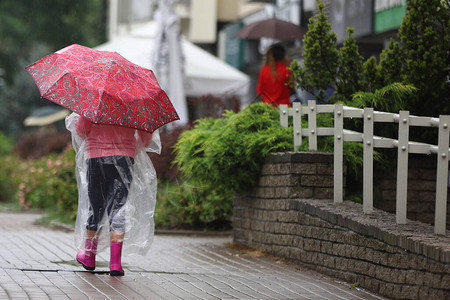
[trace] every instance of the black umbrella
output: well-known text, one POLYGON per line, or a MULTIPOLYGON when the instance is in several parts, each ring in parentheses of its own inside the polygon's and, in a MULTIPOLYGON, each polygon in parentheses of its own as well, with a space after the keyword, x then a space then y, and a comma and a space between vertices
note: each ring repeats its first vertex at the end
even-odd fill
POLYGON ((303 38, 304 32, 303 28, 293 23, 274 18, 273 18, 255 22, 248 25, 244 27, 239 31, 235 34, 235 38, 251 39, 270 38, 280 40, 300 40, 303 38))

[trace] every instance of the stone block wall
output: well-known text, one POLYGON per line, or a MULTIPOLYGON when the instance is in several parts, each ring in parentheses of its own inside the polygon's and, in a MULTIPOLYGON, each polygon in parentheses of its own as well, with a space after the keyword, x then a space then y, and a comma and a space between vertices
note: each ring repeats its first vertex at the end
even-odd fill
POLYGON ((315 153, 276 153, 268 156, 257 185, 245 194, 235 197, 233 223, 234 241, 307 266, 325 274, 344 280, 350 284, 358 283, 362 287, 387 297, 402 299, 450 299, 450 234, 443 236, 434 235, 432 226, 416 221, 410 221, 405 225, 395 225, 395 215, 376 209, 372 215, 365 215, 360 204, 345 201, 341 204, 332 204, 333 192, 333 154, 315 153))
MULTIPOLYGON (((435 154, 428 159, 422 155, 418 158, 410 158, 408 164, 408 186, 407 219, 416 220, 434 225, 435 211, 436 179, 437 163, 435 154)), ((379 180, 374 189, 376 193, 375 197, 374 206, 388 212, 395 213, 396 205, 396 168, 391 173, 375 174, 374 177, 379 180)), ((450 229, 450 189, 448 189, 447 204, 447 229, 450 229)))

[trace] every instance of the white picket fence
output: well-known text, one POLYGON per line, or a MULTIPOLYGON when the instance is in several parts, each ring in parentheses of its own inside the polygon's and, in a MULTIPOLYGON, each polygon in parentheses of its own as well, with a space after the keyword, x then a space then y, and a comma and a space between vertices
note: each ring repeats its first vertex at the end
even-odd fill
POLYGON ((294 103, 292 109, 285 105, 280 105, 280 120, 281 126, 288 127, 289 117, 293 116, 293 127, 294 151, 298 151, 298 147, 302 144, 303 137, 308 137, 310 151, 317 151, 317 136, 334 136, 334 203, 343 203, 343 142, 360 142, 364 144, 363 151, 363 212, 369 214, 373 212, 373 154, 374 148, 397 148, 398 156, 397 169, 396 206, 396 218, 397 224, 405 224, 407 212, 408 157, 409 153, 426 154, 437 154, 436 198, 435 209, 435 218, 434 233, 446 235, 447 199, 449 148, 449 136, 450 116, 444 115, 437 118, 413 116, 407 111, 400 111, 399 114, 375 111, 371 108, 358 109, 340 104, 328 105, 318 105, 313 101, 308 101, 308 105, 303 106, 299 103, 294 103), (438 127, 438 146, 417 142, 409 141, 409 135, 410 127, 438 127), (398 123, 398 140, 389 138, 374 136, 374 125, 378 122, 398 123), (316 116, 321 113, 329 113, 334 114, 334 128, 317 128, 316 116), (363 133, 344 129, 344 118, 363 118, 363 133), (301 120, 306 114, 308 118, 308 128, 302 128, 301 120))

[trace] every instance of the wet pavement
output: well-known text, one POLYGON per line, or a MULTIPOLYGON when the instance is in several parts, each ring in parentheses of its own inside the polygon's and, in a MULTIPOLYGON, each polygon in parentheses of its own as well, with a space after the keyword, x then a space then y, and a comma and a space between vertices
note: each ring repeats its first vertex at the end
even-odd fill
POLYGON ((76 252, 73 242, 73 232, 58 230, 34 224, 41 215, 25 213, 2 213, 0 217, 0 299, 203 299, 386 299, 369 292, 322 275, 297 265, 290 264, 280 259, 263 255, 260 251, 233 246, 231 236, 221 236, 157 234, 149 254, 145 257, 133 256, 123 258, 123 266, 126 273, 124 277, 112 277, 108 275, 109 252, 98 253, 97 270, 93 273, 84 270, 74 259, 76 252))

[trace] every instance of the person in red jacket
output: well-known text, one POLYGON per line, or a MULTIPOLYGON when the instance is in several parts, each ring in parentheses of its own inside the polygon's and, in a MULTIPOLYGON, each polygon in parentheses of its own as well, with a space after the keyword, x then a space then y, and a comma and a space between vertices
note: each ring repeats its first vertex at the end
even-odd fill
POLYGON ((281 44, 275 44, 269 48, 266 54, 264 64, 259 73, 256 91, 261 98, 262 102, 271 104, 275 107, 277 107, 281 104, 291 105, 290 96, 292 89, 288 86, 289 78, 291 73, 288 69, 288 64, 286 54, 286 50, 281 44))

